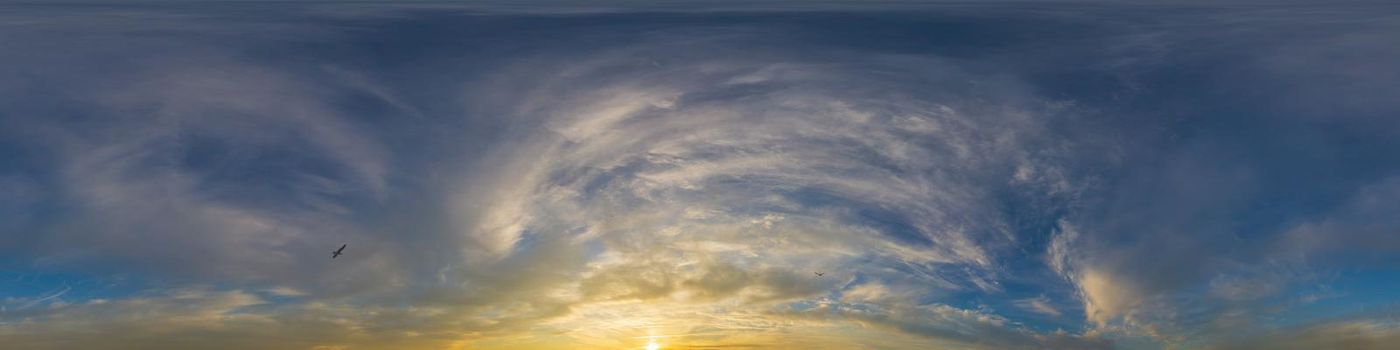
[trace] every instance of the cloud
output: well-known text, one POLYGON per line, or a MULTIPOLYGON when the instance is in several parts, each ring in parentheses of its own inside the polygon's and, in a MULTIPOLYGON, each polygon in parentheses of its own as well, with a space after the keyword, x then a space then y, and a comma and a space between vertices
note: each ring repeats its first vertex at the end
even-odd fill
MULTIPOLYGON (((328 232, 363 236, 345 219, 347 198, 371 198, 382 189, 385 159, 371 138, 353 129, 314 97, 296 95, 305 89, 271 72, 250 72, 240 75, 223 75, 207 62, 203 71, 170 73, 102 96, 102 106, 113 114, 105 121, 115 126, 101 129, 35 125, 47 135, 44 142, 54 151, 63 192, 79 216, 64 225, 52 227, 30 254, 46 255, 49 263, 61 266, 105 260, 178 275, 206 275, 241 280, 270 279, 284 282, 303 281, 314 272, 297 268, 303 257, 297 252, 328 232), (301 167, 281 167, 280 162, 309 164, 301 167), (153 114, 125 113, 138 109, 153 109, 153 114), (149 245, 150 240, 163 242, 162 246, 149 245), (307 151, 284 151, 283 147, 307 151)), ((256 68, 234 66, 224 68, 252 70, 256 68)))
POLYGON ((1323 348, 1330 349, 1363 350, 1372 349, 1385 349, 1400 341, 1400 332, 1393 323, 1366 321, 1339 321, 1292 328, 1224 344, 1220 346, 1208 347, 1208 349, 1319 349, 1323 348))
POLYGON ((266 348, 271 349, 295 349, 349 347, 372 349, 389 349, 407 347, 454 348, 462 334, 456 329, 471 322, 463 317, 447 315, 443 309, 429 308, 400 309, 317 303, 307 304, 280 304, 245 291, 191 288, 149 292, 123 299, 97 299, 68 303, 50 303, 48 307, 4 312, 0 319, 0 336, 9 344, 29 349, 118 348, 178 349, 193 346, 214 349, 266 348))
POLYGON ((1049 299, 1044 296, 1034 298, 1020 299, 1014 301, 1015 305, 1026 310, 1051 316, 1058 317, 1062 315, 1062 313, 1052 305, 1049 299))
MULTIPOLYGON (((1066 181, 1051 161, 1030 150, 1031 145, 1055 143, 1043 128, 1064 113, 1063 106, 1028 95, 1014 80, 968 73, 950 62, 910 57, 838 57, 806 62, 787 62, 793 53, 770 52, 785 59, 753 60, 691 55, 701 47, 730 45, 710 38, 687 38, 687 48, 676 51, 668 39, 529 63, 561 72, 540 77, 523 91, 490 103, 508 105, 522 129, 485 158, 498 165, 465 181, 455 207, 462 215, 457 227, 479 253, 476 265, 534 249, 541 242, 565 242, 586 252, 588 264, 579 277, 559 284, 558 294, 570 300, 571 313, 534 331, 565 330, 579 342, 605 344, 632 333, 621 331, 647 323, 677 334, 700 332, 708 335, 680 337, 692 342, 719 336, 705 329, 726 329, 736 316, 756 325, 726 341, 762 343, 764 333, 794 327, 780 326, 792 311, 740 312, 741 308, 782 311, 816 302, 843 280, 858 278, 900 286, 900 294, 855 290, 846 296, 884 307, 898 296, 913 299, 975 289, 996 289, 997 257, 1013 244, 999 213, 991 207, 997 191, 1068 191, 1066 181), (959 82, 986 79, 993 101, 970 97, 959 82), (635 65, 638 56, 666 62, 664 66, 635 65), (867 73, 879 69, 910 72, 905 76, 867 73), (811 271, 828 271, 825 279, 813 279, 811 271)), ((964 342, 974 336, 921 330, 914 320, 900 320, 897 327, 917 336, 964 342)), ((1009 328, 1023 345, 1049 341, 1056 336, 1009 328)), ((863 318, 886 319, 896 308, 879 307, 863 318)), ((944 327, 945 319, 908 315, 921 321, 941 320, 926 327, 944 327)), ((981 327, 1011 327, 1000 320, 981 327)))
MULTIPOLYGON (((17 97, 0 104, 0 241, 6 270, 58 274, 94 285, 120 280, 140 288, 24 287, 0 305, 0 342, 38 349, 102 347, 225 348, 628 348, 656 339, 673 348, 1114 348, 1148 344, 1188 348, 1288 345, 1365 348, 1389 341, 1393 327, 1376 319, 1316 322, 1327 302, 1368 304, 1366 279, 1394 264, 1396 179, 1392 123, 1368 116, 1393 109, 1383 75, 1385 18, 1286 10, 1141 11, 1139 6, 1008 11, 958 6, 927 12, 866 11, 853 15, 814 11, 858 5, 825 5, 779 15, 660 6, 661 13, 503 5, 250 6, 219 15, 193 7, 42 9, 0 15, 1 39, 17 48, 0 60, 0 92, 17 97), (1339 61, 1360 68, 1308 70, 1333 52, 1358 52, 1339 61), (1306 40, 1287 43, 1272 38, 1306 32, 1306 40), (347 254, 331 261, 329 251, 348 242, 347 254)), ((772 4, 783 12, 813 5, 772 4)))
POLYGON ((1299 224, 1283 233, 1274 241, 1269 252, 1278 256, 1308 261, 1336 257, 1340 251, 1349 256, 1346 260, 1361 261, 1387 261, 1392 254, 1400 251, 1400 242, 1393 233, 1400 229, 1400 221, 1387 214, 1394 210, 1394 198, 1400 198, 1400 178, 1391 177, 1360 187, 1334 211, 1316 220, 1299 224))
MULTIPOLYGON (((1074 226, 1063 222, 1047 250, 1047 262, 1077 286, 1084 306, 1085 317, 1099 328, 1146 335, 1170 341, 1191 344, 1209 344, 1211 339, 1222 339, 1296 306, 1312 302, 1309 296, 1301 299, 1292 294, 1323 282, 1339 267, 1390 263, 1385 253, 1395 250, 1388 243, 1388 232, 1393 231, 1391 220, 1376 216, 1388 206, 1393 180, 1388 179, 1360 188, 1331 212, 1280 230, 1236 256, 1228 257, 1198 253, 1190 255, 1196 259, 1181 269, 1202 268, 1208 264, 1215 275, 1178 286, 1162 285, 1161 276, 1143 275, 1143 267, 1123 266, 1137 257, 1103 253, 1103 248, 1081 242, 1083 234, 1074 226), (1340 251, 1348 252, 1346 256, 1336 255, 1340 251)), ((1328 296, 1335 292, 1319 291, 1328 296)))
POLYGON ((1087 317, 1102 327, 1111 319, 1125 314, 1142 303, 1141 295, 1127 286, 1122 284, 1109 275, 1098 271, 1089 270, 1081 273, 1077 279, 1085 299, 1085 312, 1087 317))

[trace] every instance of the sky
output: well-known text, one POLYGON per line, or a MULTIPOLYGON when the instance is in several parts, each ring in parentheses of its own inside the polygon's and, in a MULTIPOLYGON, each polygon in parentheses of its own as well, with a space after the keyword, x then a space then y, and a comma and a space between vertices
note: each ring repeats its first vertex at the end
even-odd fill
POLYGON ((0 5, 0 344, 13 349, 1222 349, 1384 349, 1400 344, 1400 21, 1400 6, 1382 3, 1196 2, 1167 5, 1133 1, 919 2, 768 1, 753 2, 260 2, 254 1, 13 3, 0 5))

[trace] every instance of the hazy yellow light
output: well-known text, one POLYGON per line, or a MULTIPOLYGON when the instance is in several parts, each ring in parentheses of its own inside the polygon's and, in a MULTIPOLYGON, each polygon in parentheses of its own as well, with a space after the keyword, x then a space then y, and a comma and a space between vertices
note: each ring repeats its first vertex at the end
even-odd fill
POLYGON ((659 350, 661 347, 654 339, 649 341, 645 348, 647 350, 659 350))

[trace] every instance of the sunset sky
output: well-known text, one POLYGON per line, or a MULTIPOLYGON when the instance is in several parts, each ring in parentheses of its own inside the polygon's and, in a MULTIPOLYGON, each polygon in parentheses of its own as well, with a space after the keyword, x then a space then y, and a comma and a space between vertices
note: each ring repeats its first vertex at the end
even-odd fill
POLYGON ((1154 4, 1146 1, 902 2, 858 1, 498 1, 467 2, 42 2, 0 4, 0 349, 261 349, 282 350, 565 349, 1394 349, 1400 342, 1400 5, 1372 2, 1320 5, 1294 1, 1154 4))

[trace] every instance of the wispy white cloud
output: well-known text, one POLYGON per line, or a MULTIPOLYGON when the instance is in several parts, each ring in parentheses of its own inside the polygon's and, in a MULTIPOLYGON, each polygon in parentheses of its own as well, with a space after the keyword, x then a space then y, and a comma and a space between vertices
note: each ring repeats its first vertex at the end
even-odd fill
POLYGON ((1039 297, 1015 300, 1014 303, 1016 306, 1026 310, 1051 316, 1059 317, 1063 314, 1052 305, 1049 299, 1044 296, 1039 297))

